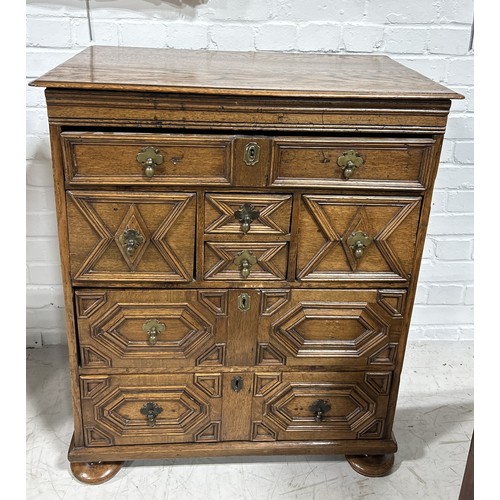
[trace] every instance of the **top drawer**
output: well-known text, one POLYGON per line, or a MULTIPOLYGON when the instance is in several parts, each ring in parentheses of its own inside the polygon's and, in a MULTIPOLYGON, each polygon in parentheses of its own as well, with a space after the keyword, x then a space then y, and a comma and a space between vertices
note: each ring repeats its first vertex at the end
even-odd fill
POLYGON ((92 132, 62 132, 62 139, 66 182, 71 186, 108 184, 125 185, 230 185, 233 137, 220 135, 207 135, 159 134, 92 132))
POLYGON ((427 187, 431 153, 434 140, 425 138, 404 139, 392 138, 335 138, 283 137, 274 139, 273 148, 273 158, 270 182, 272 186, 331 188, 349 189, 354 188, 401 189, 422 190, 427 187))

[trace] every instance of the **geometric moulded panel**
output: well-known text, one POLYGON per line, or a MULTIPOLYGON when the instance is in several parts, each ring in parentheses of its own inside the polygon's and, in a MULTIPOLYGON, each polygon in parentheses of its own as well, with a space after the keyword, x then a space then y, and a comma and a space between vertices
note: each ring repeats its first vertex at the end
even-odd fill
POLYGON ((194 234, 196 205, 194 193, 157 193, 152 197, 139 193, 113 192, 102 193, 76 191, 67 193, 67 207, 71 273, 72 279, 82 283, 143 281, 166 282, 189 282, 193 280, 194 257, 194 234))
MULTIPOLYGON (((82 366, 86 368, 112 366, 116 368, 164 368, 167 360, 170 368, 185 366, 187 361, 189 366, 194 366, 195 359, 214 346, 217 336, 224 338, 228 319, 220 316, 204 302, 200 300, 196 290, 158 290, 152 289, 134 290, 109 289, 105 294, 107 300, 84 315, 77 317, 82 366)), ((93 290, 82 289, 75 292, 76 299, 93 297, 93 290)))
POLYGON ((392 281, 407 282, 411 276, 420 211, 420 198, 376 196, 375 197, 319 195, 303 195, 299 227, 297 266, 297 276, 298 280, 331 281, 345 280, 350 281, 392 281), (369 239, 368 245, 363 246, 361 256, 356 256, 351 236, 355 234, 365 234, 369 239))
MULTIPOLYGON (((152 374, 148 375, 111 375, 106 388, 101 390, 92 397, 82 398, 83 425, 87 430, 87 446, 103 446, 108 437, 116 445, 191 442, 199 435, 200 440, 213 441, 218 437, 218 426, 214 423, 220 420, 221 408, 220 398, 210 398, 193 383, 192 375, 187 374, 165 375, 152 374)), ((83 376, 87 381, 84 385, 95 380, 94 376, 83 376)))
POLYGON ((304 302, 299 303, 292 309, 273 323, 272 336, 282 345, 296 357, 361 357, 388 337, 389 326, 384 319, 377 314, 371 304, 360 302, 304 302))
POLYGON ((95 341, 112 350, 121 357, 151 356, 152 352, 161 352, 164 357, 186 358, 194 351, 198 349, 213 337, 213 328, 190 304, 182 303, 128 304, 117 303, 107 311, 105 315, 91 325, 91 336, 95 341), (155 344, 151 345, 147 332, 143 331, 143 327, 150 319, 155 319, 165 326, 164 330, 159 333, 155 344))
POLYGON ((351 432, 358 429, 365 421, 373 415, 375 403, 357 384, 345 384, 319 383, 311 384, 298 382, 287 384, 266 403, 265 415, 284 431, 299 430, 324 430, 328 428, 332 430, 351 432), (323 418, 322 422, 317 422, 310 409, 316 400, 327 400, 332 408, 323 418))

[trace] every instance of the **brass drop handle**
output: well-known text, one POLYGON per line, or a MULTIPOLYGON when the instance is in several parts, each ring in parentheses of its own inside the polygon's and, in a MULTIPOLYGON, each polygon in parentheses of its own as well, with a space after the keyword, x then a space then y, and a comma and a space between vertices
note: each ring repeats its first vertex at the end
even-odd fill
POLYGON ((144 323, 142 329, 147 333, 148 337, 148 341, 150 345, 155 345, 158 339, 158 335, 166 329, 166 325, 162 323, 155 319, 151 319, 144 323))
POLYGON ((147 417, 148 426, 152 427, 156 426, 156 417, 164 410, 160 406, 153 402, 148 402, 142 407, 140 411, 143 415, 147 417))
POLYGON ((249 276, 252 266, 257 263, 257 259, 252 253, 247 250, 246 249, 235 257, 234 262, 239 267, 242 278, 245 279, 249 276))
POLYGON ((155 168, 159 165, 163 163, 163 156, 159 152, 159 150, 151 146, 145 148, 137 154, 136 160, 144 167, 144 173, 146 177, 151 178, 155 173, 155 168))
POLYGON ((327 401, 323 400, 317 400, 310 406, 310 410, 313 414, 316 422, 322 422, 324 417, 324 414, 330 410, 331 410, 331 406, 327 401))
POLYGON ((140 245, 144 243, 144 237, 136 230, 131 228, 127 228, 121 236, 120 239, 121 244, 125 247, 128 255, 131 256, 135 253, 135 251, 140 245))
POLYGON ((364 254, 365 248, 373 241, 365 232, 357 231, 359 232, 352 233, 350 237, 348 238, 347 243, 351 248, 353 252, 356 259, 361 259, 364 254))
POLYGON ((258 219, 260 215, 259 211, 255 209, 253 205, 245 203, 241 206, 239 210, 235 211, 234 215, 236 219, 238 219, 241 223, 241 229, 244 234, 248 233, 251 224, 254 220, 258 219))
POLYGON ((362 166, 364 162, 363 158, 360 154, 353 150, 350 150, 345 152, 338 158, 337 163, 342 169, 344 178, 347 180, 352 177, 356 169, 362 166))

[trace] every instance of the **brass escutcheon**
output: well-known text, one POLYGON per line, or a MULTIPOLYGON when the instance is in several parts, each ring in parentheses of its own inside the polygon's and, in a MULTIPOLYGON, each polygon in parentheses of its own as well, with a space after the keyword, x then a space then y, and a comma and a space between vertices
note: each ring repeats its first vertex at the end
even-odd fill
POLYGON ((246 203, 241 206, 239 210, 235 211, 234 215, 236 219, 238 219, 241 223, 241 230, 245 235, 250 230, 250 226, 253 221, 259 218, 260 214, 259 210, 255 210, 254 206, 246 203))
POLYGON ((309 409, 313 414, 316 422, 322 422, 323 420, 324 414, 330 410, 331 406, 328 401, 322 400, 317 400, 311 405, 309 409))
POLYGON ((252 253, 247 250, 244 250, 234 258, 234 263, 239 266, 240 271, 241 275, 244 279, 248 278, 252 266, 257 263, 257 259, 252 253))
POLYGON ((144 323, 142 327, 143 331, 147 333, 149 337, 148 341, 150 345, 155 345, 157 342, 158 336, 161 332, 165 331, 166 327, 165 324, 161 323, 156 319, 151 319, 144 323))
POLYGON ((337 163, 342 169, 343 175, 346 180, 351 178, 355 170, 363 165, 364 161, 363 157, 360 154, 353 150, 349 150, 345 152, 338 158, 337 163))
POLYGON ((128 255, 131 256, 135 253, 136 248, 140 246, 144 241, 144 237, 136 230, 128 227, 120 237, 121 244, 125 247, 128 255))
POLYGON ((136 159, 144 168, 144 172, 145 176, 149 178, 153 177, 155 172, 155 168, 159 165, 163 163, 163 156, 159 152, 159 150, 149 145, 137 154, 136 159))
POLYGON ((258 163, 260 155, 260 147, 256 142, 251 142, 246 144, 244 152, 244 161, 248 166, 252 166, 258 163))
POLYGON ((372 242, 372 238, 370 238, 365 232, 357 231, 359 232, 352 233, 350 237, 348 238, 347 242, 353 251, 355 258, 359 259, 363 256, 365 248, 372 242))
POLYGON ((156 426, 156 417, 164 410, 160 406, 153 402, 148 402, 141 408, 140 412, 147 417, 148 426, 152 427, 156 426))
POLYGON ((241 293, 238 297, 238 307, 240 311, 244 312, 250 310, 250 298, 249 294, 245 293, 241 293))

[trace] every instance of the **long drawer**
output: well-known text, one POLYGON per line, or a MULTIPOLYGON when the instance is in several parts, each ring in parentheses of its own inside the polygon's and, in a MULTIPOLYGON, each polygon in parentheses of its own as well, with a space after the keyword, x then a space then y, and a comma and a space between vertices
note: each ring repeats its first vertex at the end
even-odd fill
POLYGON ((429 184, 429 168, 434 140, 429 138, 386 138, 333 136, 329 137, 278 137, 185 133, 149 133, 69 131, 61 133, 65 179, 69 187, 106 185, 159 186, 170 185, 175 186, 274 186, 353 189, 394 189, 423 191, 429 184))
POLYGON ((395 366, 406 301, 406 290, 312 290, 266 289, 261 290, 239 289, 173 290, 115 290, 94 288, 77 290, 75 296, 82 368, 89 370, 130 369, 188 369, 208 367, 255 366, 271 369, 280 368, 301 369, 306 366, 334 366, 354 369, 392 370, 395 366))
POLYGON ((91 447, 118 445, 196 442, 245 441, 372 439, 383 438, 385 431, 385 421, 392 381, 392 372, 329 372, 309 373, 251 372, 223 373, 218 372, 145 375, 84 375, 80 377, 80 385, 85 445, 91 447))

